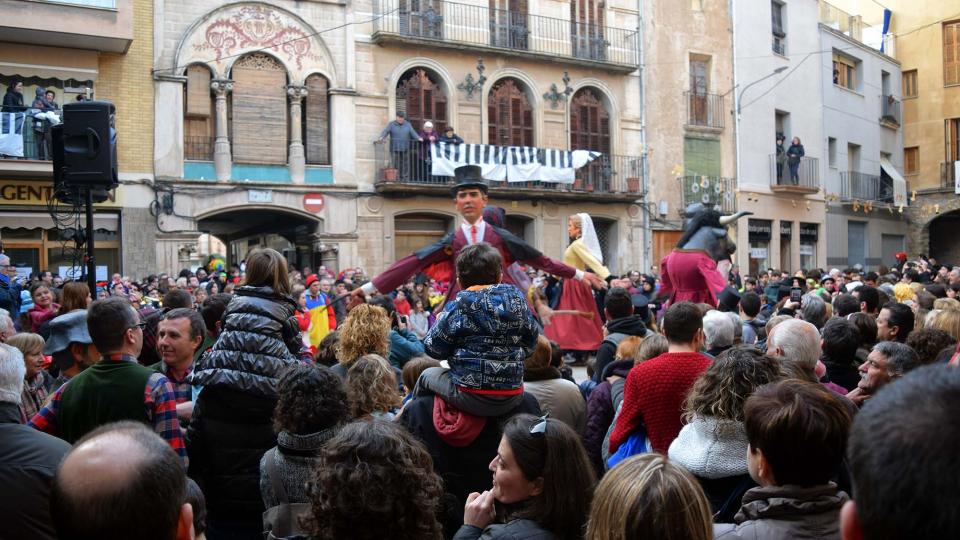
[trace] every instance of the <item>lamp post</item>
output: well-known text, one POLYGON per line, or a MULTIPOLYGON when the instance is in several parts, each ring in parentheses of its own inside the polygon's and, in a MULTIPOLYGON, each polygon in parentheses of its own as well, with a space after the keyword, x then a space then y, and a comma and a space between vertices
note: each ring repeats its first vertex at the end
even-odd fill
POLYGON ((752 86, 757 84, 786 70, 789 66, 781 66, 769 74, 754 81, 748 84, 743 88, 740 91, 737 97, 736 104, 737 105, 736 109, 738 120, 741 112, 742 98, 743 94, 752 86))

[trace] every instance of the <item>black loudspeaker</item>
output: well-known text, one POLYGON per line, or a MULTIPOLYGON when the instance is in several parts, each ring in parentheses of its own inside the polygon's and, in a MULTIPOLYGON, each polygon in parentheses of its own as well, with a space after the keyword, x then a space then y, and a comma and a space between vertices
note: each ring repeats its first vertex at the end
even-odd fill
POLYGON ((88 188, 108 190, 118 185, 116 146, 116 132, 113 126, 114 104, 103 101, 84 101, 65 104, 63 108, 64 114, 61 143, 54 143, 54 156, 58 155, 56 146, 62 143, 62 167, 57 167, 58 159, 54 158, 55 178, 60 169, 61 185, 70 188, 88 188))
MULTIPOLYGON (((64 204, 76 204, 86 202, 85 191, 78 185, 67 185, 64 178, 64 154, 63 135, 64 123, 51 127, 51 153, 53 168, 54 196, 64 204)), ((109 195, 106 187, 95 187, 92 188, 94 202, 102 202, 108 199, 109 195)))

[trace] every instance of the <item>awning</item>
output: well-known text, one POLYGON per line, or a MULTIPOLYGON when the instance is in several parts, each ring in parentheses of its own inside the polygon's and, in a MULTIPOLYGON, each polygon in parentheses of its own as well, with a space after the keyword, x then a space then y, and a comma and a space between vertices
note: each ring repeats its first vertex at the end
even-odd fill
POLYGON ((894 205, 899 206, 904 206, 908 205, 906 182, 905 179, 888 158, 881 157, 880 162, 882 170, 893 179, 894 205))
POLYGON ((44 79, 87 81, 96 81, 98 74, 99 61, 97 52, 85 50, 5 43, 0 49, 0 73, 6 76, 18 76, 25 79, 33 77, 44 79))
MULTIPOLYGON (((55 228, 55 224, 49 214, 42 212, 0 212, 0 228, 21 229, 51 229, 55 228)), ((94 213, 94 228, 98 230, 104 230, 115 232, 118 230, 119 220, 118 214, 104 213, 94 213)), ((85 218, 81 218, 81 225, 85 224, 85 218)))

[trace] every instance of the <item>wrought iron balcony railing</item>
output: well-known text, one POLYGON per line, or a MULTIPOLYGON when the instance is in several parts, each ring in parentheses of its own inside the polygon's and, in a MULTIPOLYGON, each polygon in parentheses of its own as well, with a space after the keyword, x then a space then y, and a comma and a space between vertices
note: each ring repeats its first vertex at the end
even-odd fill
POLYGON ((894 197, 892 180, 886 180, 878 175, 862 173, 857 171, 843 171, 841 175, 841 189, 840 197, 842 201, 869 201, 893 203, 894 197))
POLYGON ((437 47, 462 49, 466 47, 483 49, 522 56, 560 57, 574 62, 596 64, 635 69, 638 61, 638 43, 636 31, 532 14, 522 11, 495 9, 486 6, 462 4, 443 0, 375 0, 374 42, 390 40, 409 41, 426 41, 437 47))
POLYGON ((952 161, 948 161, 946 162, 941 162, 940 167, 940 188, 945 190, 956 191, 956 162, 952 161))
POLYGON ((772 51, 777 54, 781 56, 786 56, 786 44, 783 38, 778 37, 774 36, 772 40, 772 51))
POLYGON ((687 113, 686 124, 689 126, 696 126, 720 129, 724 128, 724 119, 726 112, 724 109, 724 97, 720 95, 687 91, 685 94, 687 105, 687 113))
POLYGON ((817 158, 804 156, 798 159, 791 159, 785 155, 770 154, 770 186, 773 191, 804 193, 815 193, 820 190, 819 163, 817 158))
POLYGON ((881 116, 880 121, 898 126, 901 124, 901 114, 900 101, 896 99, 893 95, 885 95, 881 97, 881 116))
POLYGON ((214 152, 214 137, 206 136, 184 136, 184 159, 188 160, 207 161, 212 161, 214 152))
MULTIPOLYGON (((575 182, 571 184, 541 181, 503 182, 492 181, 489 186, 493 190, 533 190, 557 192, 608 195, 620 195, 641 194, 643 171, 642 159, 638 156, 604 155, 576 170, 575 182)), ((426 187, 431 186, 444 187, 453 183, 453 177, 433 175, 428 144, 412 141, 406 151, 393 151, 389 142, 374 142, 376 169, 375 185, 395 184, 426 187)))
POLYGON ((718 208, 722 213, 727 214, 735 213, 737 209, 736 192, 736 179, 725 177, 694 175, 680 177, 682 188, 682 206, 681 210, 691 204, 696 203, 710 204, 718 208))

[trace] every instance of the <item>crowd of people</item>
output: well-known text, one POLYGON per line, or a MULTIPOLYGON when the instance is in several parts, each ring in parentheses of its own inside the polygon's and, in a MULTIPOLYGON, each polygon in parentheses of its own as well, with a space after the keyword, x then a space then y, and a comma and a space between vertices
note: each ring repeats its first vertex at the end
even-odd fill
MULTIPOLYGON (((94 290, 43 271, 22 284, 8 256, 0 259, 0 469, 0 509, 10 538, 447 538, 466 539, 789 538, 948 538, 960 533, 951 456, 960 434, 949 418, 960 397, 960 270, 923 258, 867 273, 857 268, 742 276, 734 269, 716 305, 664 301, 657 274, 603 275, 605 287, 592 288, 574 277, 562 281, 525 264, 507 281, 503 251, 478 241, 459 248, 450 282, 420 274, 382 292, 360 270, 295 269, 274 249, 254 249, 238 267, 150 276, 140 282, 116 275, 94 290), (593 297, 602 339, 586 362, 588 378, 576 381, 569 363, 585 360, 549 339, 551 318, 593 297)), ((580 234, 588 216, 571 225, 580 234)))

